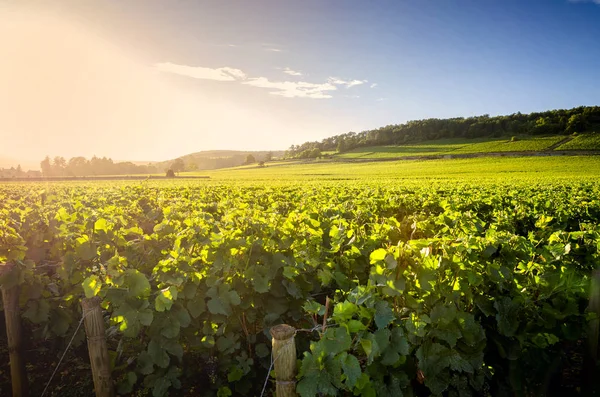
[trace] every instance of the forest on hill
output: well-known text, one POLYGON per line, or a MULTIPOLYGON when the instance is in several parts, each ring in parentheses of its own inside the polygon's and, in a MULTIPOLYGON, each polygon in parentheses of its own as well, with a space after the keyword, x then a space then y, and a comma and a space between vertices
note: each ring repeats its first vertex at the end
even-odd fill
POLYGON ((439 119, 435 118, 412 121, 402 124, 389 125, 376 129, 359 132, 350 132, 326 138, 320 141, 306 142, 300 145, 292 145, 285 154, 287 158, 312 158, 320 156, 323 151, 335 151, 341 153, 361 147, 384 145, 396 145, 448 138, 488 138, 516 135, 555 135, 580 133, 600 128, 600 106, 582 106, 576 108, 545 111, 526 114, 518 113, 508 115, 491 117, 487 115, 466 118, 462 117, 446 119, 439 119))

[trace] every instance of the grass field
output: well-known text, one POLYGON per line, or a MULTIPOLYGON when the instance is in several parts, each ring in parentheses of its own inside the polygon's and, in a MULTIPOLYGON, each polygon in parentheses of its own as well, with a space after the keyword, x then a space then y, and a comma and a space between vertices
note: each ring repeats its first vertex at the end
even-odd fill
POLYGON ((600 150, 600 133, 594 133, 592 134, 585 134, 579 135, 570 141, 562 145, 554 150, 600 150))
POLYGON ((209 175, 212 181, 226 180, 243 182, 250 181, 262 181, 266 182, 279 181, 285 182, 294 181, 325 180, 354 180, 367 182, 376 180, 387 179, 403 181, 444 180, 505 180, 577 178, 593 178, 600 174, 600 157, 580 156, 556 156, 552 157, 478 158, 463 159, 415 160, 406 160, 379 162, 353 163, 320 162, 308 163, 281 163, 262 168, 252 167, 243 167, 202 172, 197 174, 209 175))
POLYGON ((542 151, 547 149, 564 139, 564 136, 539 137, 528 137, 519 137, 515 142, 508 139, 450 139, 431 141, 426 143, 392 146, 393 145, 359 148, 343 154, 336 155, 337 158, 350 159, 369 159, 392 158, 408 156, 421 156, 484 153, 532 151, 542 151))

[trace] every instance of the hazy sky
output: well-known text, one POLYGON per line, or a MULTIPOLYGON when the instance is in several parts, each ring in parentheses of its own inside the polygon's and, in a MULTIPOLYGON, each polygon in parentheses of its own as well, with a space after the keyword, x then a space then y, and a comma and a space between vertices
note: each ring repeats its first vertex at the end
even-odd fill
POLYGON ((212 0, 90 0, 56 1, 0 0, 0 156, 38 161, 47 154, 67 157, 96 155, 129 160, 165 160, 196 151, 214 149, 285 149, 291 145, 350 131, 358 131, 413 119, 521 112, 600 104, 600 5, 598 1, 536 0, 424 0, 293 0, 212 0))

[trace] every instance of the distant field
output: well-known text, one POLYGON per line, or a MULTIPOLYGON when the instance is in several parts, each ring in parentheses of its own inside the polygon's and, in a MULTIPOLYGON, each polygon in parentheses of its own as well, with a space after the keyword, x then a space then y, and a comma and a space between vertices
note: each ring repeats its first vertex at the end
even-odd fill
MULTIPOLYGON (((423 181, 462 180, 476 181, 485 180, 495 180, 505 182, 509 180, 554 180, 564 178, 593 178, 600 174, 600 156, 554 156, 552 157, 509 157, 495 158, 485 157, 465 159, 405 160, 382 162, 352 163, 322 162, 290 163, 259 168, 240 168, 206 171, 198 174, 209 175, 212 182, 226 180, 230 183, 240 183, 261 181, 261 183, 320 181, 341 181, 352 180, 367 183, 371 181, 390 180, 390 183, 423 183, 423 181)), ((181 175, 190 175, 188 172, 181 175)))
POLYGON ((565 139, 565 136, 554 136, 550 137, 535 137, 519 138, 515 141, 507 140, 501 140, 479 143, 468 145, 454 151, 454 153, 483 153, 506 152, 533 151, 542 151, 547 149, 553 145, 565 139))
POLYGON ((562 145, 554 150, 600 150, 600 133, 594 133, 592 134, 585 134, 579 135, 570 141, 562 145))
POLYGON ((361 148, 353 150, 349 152, 337 155, 334 157, 349 159, 372 159, 391 158, 409 156, 423 156, 480 153, 508 152, 531 151, 542 151, 547 149, 564 139, 564 136, 552 136, 550 137, 527 137, 519 138, 514 142, 508 139, 451 139, 432 141, 426 143, 391 146, 378 146, 361 148))

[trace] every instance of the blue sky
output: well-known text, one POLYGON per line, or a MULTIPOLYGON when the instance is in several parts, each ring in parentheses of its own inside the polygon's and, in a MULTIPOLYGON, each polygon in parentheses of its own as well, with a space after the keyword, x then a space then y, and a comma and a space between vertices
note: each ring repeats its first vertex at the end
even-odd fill
MULTIPOLYGON (((55 2, 9 2, 4 13, 14 20, 29 15, 50 15, 55 22, 73 25, 73 33, 83 29, 93 40, 99 40, 118 56, 115 63, 127 61, 152 71, 152 84, 167 85, 176 102, 191 108, 158 120, 162 105, 158 102, 138 107, 135 121, 116 119, 110 124, 112 132, 96 129, 93 136, 114 136, 138 142, 145 133, 149 141, 132 150, 112 147, 93 137, 75 139, 76 143, 54 147, 51 130, 45 146, 64 155, 91 154, 89 142, 96 154, 124 158, 161 160, 204 149, 275 149, 344 132, 356 131, 422 118, 504 114, 599 104, 600 100, 600 5, 592 1, 540 0, 382 1, 327 0, 289 1, 174 1, 142 0, 92 2, 83 0, 55 2), (177 142, 157 146, 166 130, 177 142), (144 112, 153 113, 151 126, 143 124, 144 112), (193 109, 212 109, 196 119, 193 109), (120 124, 128 126, 127 131, 118 130, 120 124)), ((133 91, 145 91, 132 85, 130 93, 119 93, 122 82, 113 89, 114 95, 131 96, 130 102, 140 103, 133 91)), ((81 118, 68 124, 75 132, 94 128, 81 118)), ((32 136, 13 146, 23 153, 42 153, 27 146, 32 136)), ((51 112, 65 118, 75 117, 60 109, 51 112)), ((56 122, 63 138, 71 136, 56 122)), ((23 122, 21 118, 12 124, 13 130, 23 122)), ((120 67, 116 80, 124 78, 120 67)))

